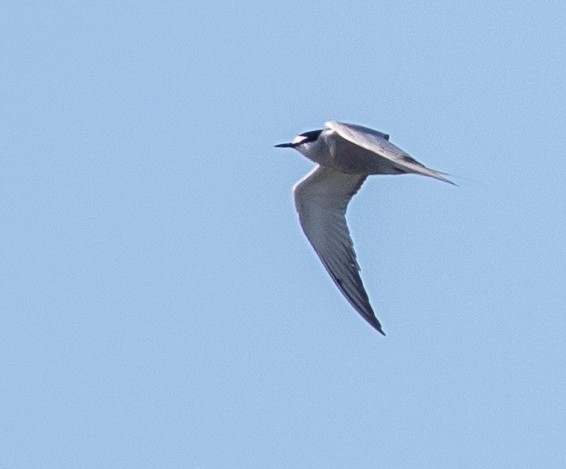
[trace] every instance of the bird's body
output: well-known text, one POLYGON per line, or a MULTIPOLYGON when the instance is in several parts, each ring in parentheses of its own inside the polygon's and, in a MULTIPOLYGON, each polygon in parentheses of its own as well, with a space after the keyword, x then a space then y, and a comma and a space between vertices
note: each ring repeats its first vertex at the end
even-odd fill
POLYGON ((325 124, 325 129, 307 132, 296 137, 292 142, 275 146, 293 148, 319 165, 294 186, 295 203, 302 229, 337 286, 360 315, 382 334, 383 330, 373 311, 359 273, 359 268, 345 217, 348 203, 370 174, 401 174, 412 173, 430 177, 453 184, 439 172, 425 167, 399 148, 389 142, 389 135, 362 126, 331 121, 325 124))

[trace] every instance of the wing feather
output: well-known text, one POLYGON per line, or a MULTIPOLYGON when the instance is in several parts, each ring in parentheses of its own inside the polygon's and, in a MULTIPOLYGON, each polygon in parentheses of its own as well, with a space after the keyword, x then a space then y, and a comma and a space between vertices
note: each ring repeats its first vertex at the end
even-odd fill
POLYGON ((420 163, 398 147, 388 141, 389 136, 380 132, 359 125, 342 123, 335 121, 327 121, 324 126, 334 131, 341 137, 346 140, 378 155, 390 161, 396 167, 405 172, 415 173, 455 185, 454 183, 443 176, 444 173, 428 168, 420 163))
POLYGON ((367 176, 365 175, 343 173, 329 167, 318 166, 294 186, 295 203, 302 229, 333 280, 345 297, 361 316, 378 331, 385 335, 373 310, 359 274, 360 268, 357 262, 353 244, 345 218, 348 203, 360 188, 367 176))

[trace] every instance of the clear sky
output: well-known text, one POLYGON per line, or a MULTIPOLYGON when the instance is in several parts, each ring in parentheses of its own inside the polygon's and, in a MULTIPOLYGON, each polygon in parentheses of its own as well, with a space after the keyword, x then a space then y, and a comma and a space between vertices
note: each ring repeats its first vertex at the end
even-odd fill
POLYGON ((315 2, 107 1, 34 2, 4 1, 0 21, 0 248, 0 466, 4 468, 502 468, 566 468, 566 59, 566 3, 562 1, 315 2), (330 118, 365 125, 392 134, 390 140, 430 167, 451 173, 459 188, 418 176, 376 176, 369 178, 350 206, 348 217, 365 285, 388 337, 379 335, 355 313, 333 284, 299 228, 290 187, 314 165, 296 152, 272 148, 302 132, 319 128, 330 118))

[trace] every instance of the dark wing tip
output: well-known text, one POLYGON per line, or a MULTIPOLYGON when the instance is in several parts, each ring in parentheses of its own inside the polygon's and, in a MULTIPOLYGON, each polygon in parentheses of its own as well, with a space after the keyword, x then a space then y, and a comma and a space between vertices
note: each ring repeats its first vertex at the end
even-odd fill
POLYGON ((375 315, 371 316, 363 314, 362 313, 362 317, 377 331, 384 336, 386 336, 385 332, 383 330, 381 324, 377 318, 376 319, 375 315))
POLYGON ((381 325, 377 319, 376 318, 374 323, 374 321, 370 321, 370 323, 374 329, 384 336, 386 336, 385 332, 383 330, 381 325))

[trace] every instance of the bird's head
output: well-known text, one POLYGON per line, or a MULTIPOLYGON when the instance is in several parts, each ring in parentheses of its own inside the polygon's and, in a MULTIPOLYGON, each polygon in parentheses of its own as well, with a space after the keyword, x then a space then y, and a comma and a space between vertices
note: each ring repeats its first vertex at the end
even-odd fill
POLYGON ((280 148, 292 148, 306 155, 312 147, 318 140, 322 132, 322 129, 316 130, 305 132, 295 137, 292 142, 288 143, 284 143, 275 145, 275 147, 280 148))

